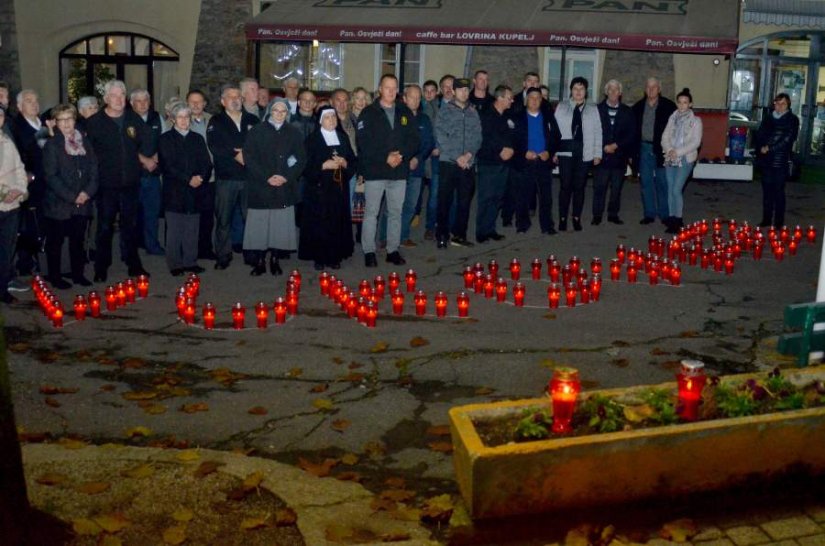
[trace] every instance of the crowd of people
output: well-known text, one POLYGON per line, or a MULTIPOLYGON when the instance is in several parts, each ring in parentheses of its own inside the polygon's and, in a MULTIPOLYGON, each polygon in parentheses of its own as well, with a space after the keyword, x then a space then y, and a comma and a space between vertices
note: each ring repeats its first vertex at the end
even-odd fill
MULTIPOLYGON (((0 302, 14 302, 11 291, 26 289, 20 277, 39 271, 39 253, 46 253, 46 279, 57 289, 92 285, 84 270, 92 262, 94 282, 106 282, 113 259, 113 233, 119 228, 119 255, 131 275, 147 275, 138 250, 165 257, 172 276, 204 270, 197 260, 212 260, 217 271, 229 267, 235 254, 241 254, 254 276, 283 273, 279 261, 297 251, 298 258, 312 261, 316 270, 337 269, 361 246, 366 267, 377 267, 379 250, 385 250, 387 263, 405 264, 401 249, 424 243, 411 239, 411 228, 424 221, 424 239, 444 250, 504 239, 496 226, 514 226, 516 235, 530 230, 536 215, 542 234, 582 230, 587 177, 593 175, 591 226, 607 222, 621 225, 621 193, 629 167, 639 173, 643 214, 641 225, 661 221, 670 234, 683 226, 683 189, 695 164, 702 139, 702 119, 694 113, 691 92, 684 88, 674 102, 662 96, 660 81, 648 78, 644 96, 631 107, 622 102, 622 82, 609 79, 597 104, 586 78, 573 77, 567 98, 552 106, 536 72, 526 73, 519 91, 502 84, 490 90, 488 72, 479 69, 471 79, 446 76, 400 89, 396 76, 382 75, 373 101, 367 89, 339 90, 320 98, 290 77, 277 96, 250 77, 222 87, 219 112, 210 115, 205 94, 196 90, 167 102, 161 115, 152 108, 151 95, 144 89, 129 90, 117 79, 104 84, 102 106, 91 96, 41 112, 37 91, 25 89, 16 94, 16 115, 10 116, 10 87, 0 81, 0 302), (69 240, 70 275, 63 275, 61 258, 65 238, 69 240), (468 233, 472 199, 477 196, 474 243, 468 233), (553 193, 556 167, 559 173, 555 222, 553 193)), ((779 95, 755 137, 759 163, 763 168, 763 226, 784 223, 784 190, 789 155, 800 126, 787 95, 779 95)))

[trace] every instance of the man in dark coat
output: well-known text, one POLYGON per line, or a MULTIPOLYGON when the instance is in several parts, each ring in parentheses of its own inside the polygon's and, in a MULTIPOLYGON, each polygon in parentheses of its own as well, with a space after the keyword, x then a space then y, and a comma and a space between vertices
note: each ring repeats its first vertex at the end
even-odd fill
POLYGON ((798 136, 800 124, 799 118, 790 111, 791 100, 788 94, 782 93, 775 97, 773 110, 764 116, 755 138, 755 145, 757 152, 757 163, 761 166, 762 174, 763 200, 762 227, 773 226, 780 228, 785 224, 785 184, 789 174, 791 156, 793 145, 798 136))
POLYGON ((149 148, 151 161, 144 165, 141 171, 140 188, 140 203, 138 219, 139 232, 139 243, 150 255, 163 255, 164 251, 158 237, 158 224, 161 212, 161 181, 157 167, 158 160, 157 149, 163 126, 160 116, 151 106, 151 97, 148 91, 144 89, 135 89, 130 94, 130 104, 133 110, 142 120, 146 125, 151 136, 149 148))

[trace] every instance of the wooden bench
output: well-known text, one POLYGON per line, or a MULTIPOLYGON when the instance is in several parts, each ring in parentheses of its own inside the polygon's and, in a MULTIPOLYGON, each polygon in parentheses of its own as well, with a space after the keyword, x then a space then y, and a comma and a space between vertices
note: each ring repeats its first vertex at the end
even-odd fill
POLYGON ((777 349, 781 354, 792 355, 797 355, 797 366, 801 367, 808 366, 809 352, 825 351, 825 330, 814 331, 814 324, 825 321, 825 302, 812 302, 810 303, 790 305, 785 308, 784 323, 786 329, 792 329, 797 331, 785 333, 779 336, 777 349))

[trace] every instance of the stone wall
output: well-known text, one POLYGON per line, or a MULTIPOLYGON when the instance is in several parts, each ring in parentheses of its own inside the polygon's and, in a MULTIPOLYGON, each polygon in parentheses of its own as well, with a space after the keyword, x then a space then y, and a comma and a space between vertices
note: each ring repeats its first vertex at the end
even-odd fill
POLYGON ((504 82, 516 91, 522 90, 523 75, 529 71, 540 72, 539 67, 538 51, 536 47, 500 46, 473 46, 472 59, 468 77, 472 77, 475 70, 482 69, 487 70, 489 74, 490 92, 498 85, 504 82))
MULTIPOLYGON (((656 53, 629 51, 608 50, 605 53, 604 66, 601 80, 602 84, 611 79, 618 79, 623 85, 623 102, 632 104, 644 96, 646 79, 651 76, 656 77, 662 82, 662 94, 667 97, 673 99, 677 91, 674 88, 674 65, 673 54, 667 53, 656 53)), ((603 94, 601 89, 595 91, 592 96, 601 98, 603 94)))
POLYGON ((251 74, 247 74, 247 45, 245 37, 244 25, 252 16, 252 3, 248 0, 202 0, 191 78, 189 89, 199 89, 207 95, 210 111, 216 111, 219 103, 220 89, 223 84, 230 82, 237 82, 244 77, 251 74))
POLYGON ((0 45, 0 79, 10 84, 12 97, 19 90, 21 85, 19 56, 18 51, 15 10, 14 5, 14 0, 0 0, 0 39, 2 39, 2 45, 0 45))

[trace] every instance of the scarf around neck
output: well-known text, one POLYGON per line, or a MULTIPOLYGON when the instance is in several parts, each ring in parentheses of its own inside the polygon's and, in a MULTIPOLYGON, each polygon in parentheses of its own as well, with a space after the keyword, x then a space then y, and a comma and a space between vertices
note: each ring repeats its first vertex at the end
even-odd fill
POLYGON ((64 149, 68 156, 86 156, 86 151, 83 142, 82 134, 76 129, 70 137, 65 137, 65 142, 64 149))

